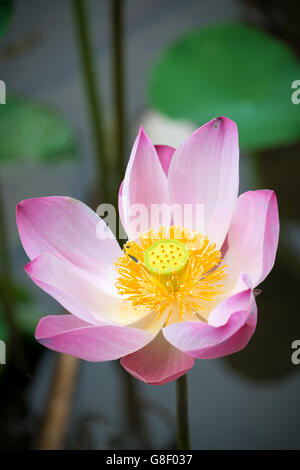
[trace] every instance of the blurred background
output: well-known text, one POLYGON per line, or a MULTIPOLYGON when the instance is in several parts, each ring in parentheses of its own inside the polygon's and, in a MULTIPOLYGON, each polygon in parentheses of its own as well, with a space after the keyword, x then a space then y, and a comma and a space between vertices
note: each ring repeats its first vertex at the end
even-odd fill
POLYGON ((191 443, 193 449, 300 449, 299 420, 300 365, 292 364, 292 342, 300 338, 299 284, 300 280, 300 221, 299 202, 300 145, 300 57, 300 11, 298 2, 282 0, 214 0, 207 2, 192 0, 0 0, 0 79, 6 84, 6 104, 0 103, 0 338, 6 344, 6 364, 0 364, 0 449, 172 449, 175 445, 175 398, 174 383, 156 387, 142 384, 124 372, 117 362, 88 363, 47 350, 34 341, 34 331, 39 319, 46 314, 59 314, 63 310, 54 300, 34 286, 23 271, 27 259, 19 240, 15 222, 15 206, 22 199, 52 195, 70 195, 96 208, 101 202, 114 202, 138 127, 142 124, 154 143, 177 146, 192 131, 213 117, 224 114, 237 122, 240 134, 241 158, 241 191, 262 188, 275 189, 278 198, 281 224, 280 245, 276 265, 267 280, 260 286, 263 292, 258 298, 258 328, 248 347, 243 351, 223 359, 199 361, 189 373, 191 443))

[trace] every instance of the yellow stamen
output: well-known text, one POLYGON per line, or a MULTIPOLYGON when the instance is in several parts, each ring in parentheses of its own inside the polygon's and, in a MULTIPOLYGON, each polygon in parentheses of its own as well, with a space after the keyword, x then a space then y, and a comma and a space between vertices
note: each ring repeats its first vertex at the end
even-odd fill
POLYGON ((207 238, 200 234, 181 227, 174 226, 167 231, 163 226, 157 232, 151 229, 141 235, 137 241, 129 241, 124 246, 124 256, 118 258, 116 265, 119 275, 116 285, 119 292, 134 306, 144 307, 146 311, 157 311, 157 320, 165 314, 166 318, 165 324, 181 321, 207 321, 209 313, 224 294, 220 281, 225 277, 224 266, 219 266, 222 260, 220 251, 207 238))

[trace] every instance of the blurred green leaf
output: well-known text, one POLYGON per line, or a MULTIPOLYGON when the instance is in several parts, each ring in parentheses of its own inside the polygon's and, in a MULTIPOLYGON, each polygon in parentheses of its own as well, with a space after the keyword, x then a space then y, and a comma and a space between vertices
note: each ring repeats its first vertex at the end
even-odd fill
MULTIPOLYGON (((34 333, 38 323, 42 316, 43 316, 41 310, 38 310, 36 304, 29 302, 19 302, 17 305, 15 319, 18 326, 23 334, 34 340, 34 333)), ((9 333, 3 312, 2 311, 2 306, 0 306, 0 339, 6 342, 8 341, 9 333)))
MULTIPOLYGON (((37 310, 37 306, 31 293, 21 284, 8 282, 7 277, 0 277, 0 295, 5 290, 14 300, 14 305, 15 321, 22 332, 33 338, 34 332, 38 322, 42 315, 41 310, 37 310)), ((0 340, 8 341, 8 337, 9 333, 6 322, 2 303, 0 303, 0 340)))
POLYGON ((154 67, 149 83, 149 100, 152 107, 173 118, 188 119, 200 126, 210 119, 219 115, 224 115, 236 121, 239 128, 240 144, 243 149, 267 148, 297 140, 300 136, 300 107, 291 102, 292 90, 291 85, 293 81, 300 78, 300 65, 288 46, 273 37, 249 27, 239 24, 223 24, 198 30, 180 39, 166 50, 154 67))
POLYGON ((28 291, 26 288, 19 284, 13 283, 13 284, 6 278, 8 277, 1 277, 0 275, 0 296, 3 291, 9 292, 9 296, 14 298, 17 303, 20 302, 24 302, 24 303, 32 301, 32 296, 28 291))
POLYGON ((0 164, 6 164, 21 160, 27 160, 39 162, 53 162, 65 158, 75 157, 75 138, 74 134, 66 120, 62 117, 54 110, 45 106, 35 103, 23 98, 18 98, 8 96, 5 105, 0 105, 0 164))
POLYGON ((2 37, 5 32, 8 25, 12 16, 13 6, 13 2, 10 0, 0 0, 0 37, 2 37))

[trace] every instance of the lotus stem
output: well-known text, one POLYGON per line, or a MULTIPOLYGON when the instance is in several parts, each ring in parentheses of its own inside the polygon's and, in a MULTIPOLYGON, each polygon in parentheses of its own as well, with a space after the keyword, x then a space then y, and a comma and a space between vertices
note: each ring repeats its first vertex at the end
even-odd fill
POLYGON ((22 340, 18 326, 15 317, 15 302, 13 294, 13 288, 14 284, 13 279, 7 232, 6 228, 7 226, 6 221, 2 187, 0 178, 0 265, 1 263, 0 272, 0 297, 7 326, 9 335, 9 344, 11 345, 12 353, 12 359, 16 366, 22 369, 25 361, 22 349, 22 340))
POLYGON ((187 373, 176 380, 176 397, 177 419, 177 450, 189 450, 190 448, 189 428, 188 411, 188 392, 187 373))
POLYGON ((124 71, 123 48, 124 41, 123 30, 123 0, 112 0, 112 10, 111 14, 112 32, 113 62, 114 97, 116 132, 116 150, 117 156, 116 163, 118 175, 118 185, 122 181, 124 170, 124 163, 125 119, 124 92, 124 71))
POLYGON ((73 4, 74 16, 77 34, 78 46, 81 58, 82 67, 82 71, 85 83, 90 115, 90 119, 96 155, 96 159, 98 176, 98 187, 105 202, 110 200, 106 149, 102 110, 101 106, 100 97, 96 83, 99 83, 99 77, 96 75, 92 55, 92 49, 89 34, 90 29, 84 0, 73 0, 73 4))

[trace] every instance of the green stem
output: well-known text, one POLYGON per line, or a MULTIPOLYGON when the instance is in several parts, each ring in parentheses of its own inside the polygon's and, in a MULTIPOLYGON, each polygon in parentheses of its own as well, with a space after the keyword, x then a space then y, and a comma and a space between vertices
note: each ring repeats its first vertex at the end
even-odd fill
POLYGON ((78 45, 81 57, 83 75, 85 80, 87 96, 89 105, 90 117, 96 154, 96 159, 98 175, 99 189, 101 190, 102 196, 106 202, 110 200, 107 167, 107 159, 104 136, 103 117, 101 112, 100 99, 97 89, 96 82, 97 84, 96 76, 93 64, 91 42, 90 43, 88 19, 85 8, 85 2, 81 0, 73 0, 74 17, 76 26, 78 41, 78 45))
POLYGON ((248 154, 248 163, 250 166, 250 173, 252 177, 252 184, 254 187, 254 189, 258 189, 265 186, 264 185, 262 180, 263 180, 261 173, 261 165, 260 160, 263 156, 257 151, 248 154))
POLYGON ((6 229, 5 212, 3 200, 3 192, 2 185, 0 179, 0 250, 1 270, 6 278, 10 279, 12 271, 9 253, 8 240, 6 229))
POLYGON ((177 419, 177 450, 189 450, 190 448, 189 430, 188 417, 188 392, 187 375, 185 374, 176 380, 176 397, 177 419))
POLYGON ((1 263, 0 272, 0 297, 6 322, 8 328, 9 342, 12 352, 12 359, 16 366, 22 369, 24 366, 24 357, 22 349, 22 339, 15 318, 15 302, 13 292, 14 281, 13 280, 11 263, 9 251, 8 237, 6 230, 6 220, 3 199, 3 192, 0 177, 0 265, 1 263))
POLYGON ((142 407, 142 404, 135 379, 118 363, 117 364, 122 381, 122 390, 121 390, 123 401, 121 408, 121 432, 124 436, 130 434, 138 437, 141 444, 141 448, 149 448, 149 438, 147 424, 143 418, 141 411, 142 407))
POLYGON ((124 63, 123 56, 123 23, 122 19, 123 7, 123 0, 112 0, 112 12, 111 16, 112 26, 113 65, 114 93, 115 118, 116 126, 117 161, 116 162, 119 184, 123 178, 124 166, 124 152, 125 130, 125 118, 124 95, 124 76, 123 67, 124 63))

